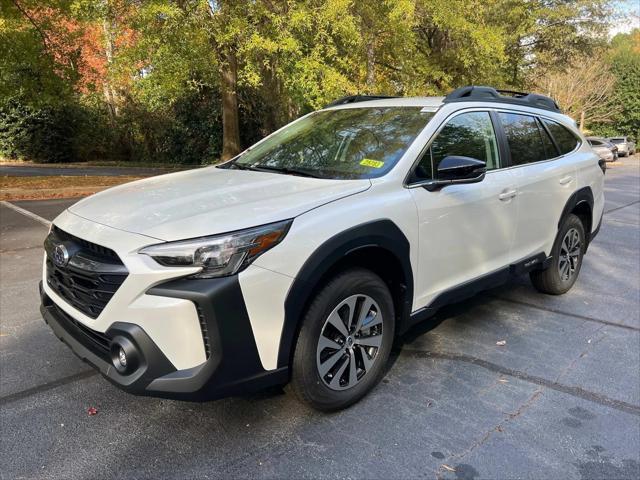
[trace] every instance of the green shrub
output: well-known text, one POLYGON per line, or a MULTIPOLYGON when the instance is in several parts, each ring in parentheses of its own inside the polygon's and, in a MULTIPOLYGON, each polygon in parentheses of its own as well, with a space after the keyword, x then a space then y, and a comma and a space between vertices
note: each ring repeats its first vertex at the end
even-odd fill
MULTIPOLYGON (((159 111, 150 111, 143 105, 129 101, 119 109, 117 118, 112 122, 102 102, 89 103, 85 104, 71 101, 36 106, 14 98, 0 102, 0 157, 28 160, 43 163, 78 162, 90 160, 108 160, 198 165, 217 162, 222 149, 222 129, 220 95, 214 89, 203 89, 180 98, 174 103, 159 111)), ((247 146, 261 138, 259 107, 252 111, 243 109, 241 117, 242 142, 247 146)))
POLYGON ((172 120, 169 124, 163 147, 163 153, 167 162, 185 164, 203 164, 217 161, 222 150, 222 127, 220 99, 218 93, 211 90, 204 90, 179 99, 173 106, 169 115, 172 120))
POLYGON ((55 163, 81 161, 97 158, 109 157, 111 135, 105 124, 105 118, 98 112, 94 112, 91 108, 76 104, 45 105, 36 107, 23 103, 16 99, 11 99, 0 105, 0 155, 7 158, 36 161, 42 163, 55 163))
POLYGON ((72 114, 67 106, 54 107, 50 106, 35 108, 22 104, 15 100, 11 100, 0 107, 0 153, 9 158, 34 160, 40 162, 64 162, 73 160, 73 121, 72 114))

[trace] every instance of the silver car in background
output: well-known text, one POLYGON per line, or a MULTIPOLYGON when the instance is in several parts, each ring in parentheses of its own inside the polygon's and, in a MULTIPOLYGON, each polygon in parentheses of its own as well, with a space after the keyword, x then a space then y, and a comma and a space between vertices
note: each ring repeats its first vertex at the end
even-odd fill
POLYGON ((607 139, 599 137, 586 137, 593 150, 598 154, 600 158, 608 162, 612 162, 618 159, 618 150, 617 146, 607 140, 607 139))
POLYGON ((636 146, 630 137, 622 136, 624 137, 612 137, 607 140, 614 144, 618 147, 618 152, 619 156, 629 156, 635 154, 636 150, 636 146))

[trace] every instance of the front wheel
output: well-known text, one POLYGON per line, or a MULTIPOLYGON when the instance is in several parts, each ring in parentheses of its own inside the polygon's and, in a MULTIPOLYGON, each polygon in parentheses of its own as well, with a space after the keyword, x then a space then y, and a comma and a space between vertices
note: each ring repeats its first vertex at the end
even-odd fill
POLYGON ((580 218, 573 214, 568 215, 559 231, 552 250, 551 265, 544 270, 532 271, 530 277, 532 283, 537 290, 543 293, 557 295, 566 293, 574 284, 579 274, 586 247, 586 240, 584 228, 580 218))
POLYGON ((365 269, 353 268, 339 274, 325 284, 312 301, 304 317, 293 360, 291 386, 298 397, 315 408, 324 411, 340 410, 356 402, 375 386, 382 378, 393 342, 395 325, 393 301, 387 285, 374 273, 365 269))

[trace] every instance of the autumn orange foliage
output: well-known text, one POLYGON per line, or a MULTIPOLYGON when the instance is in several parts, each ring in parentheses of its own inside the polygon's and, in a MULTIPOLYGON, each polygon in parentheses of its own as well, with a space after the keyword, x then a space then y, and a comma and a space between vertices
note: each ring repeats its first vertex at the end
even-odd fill
MULTIPOLYGON (((75 88, 79 93, 85 94, 95 92, 101 92, 107 79, 108 63, 105 47, 106 43, 103 21, 82 21, 69 17, 63 12, 51 7, 40 7, 29 11, 29 14, 42 30, 45 47, 57 66, 56 73, 65 78, 73 77, 75 88)), ((133 46, 137 36, 135 31, 127 25, 126 9, 118 9, 118 26, 113 43, 116 50, 133 46)))

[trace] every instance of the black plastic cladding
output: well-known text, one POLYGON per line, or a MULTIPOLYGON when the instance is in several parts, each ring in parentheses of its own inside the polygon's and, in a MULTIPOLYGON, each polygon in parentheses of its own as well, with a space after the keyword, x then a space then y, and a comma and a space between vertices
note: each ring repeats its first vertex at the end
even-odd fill
POLYGON ((410 260, 410 246, 409 242, 403 233, 391 220, 384 219, 355 226, 331 238, 321 245, 307 260, 302 267, 287 295, 285 302, 285 319, 279 347, 278 362, 279 367, 289 366, 293 347, 302 319, 306 305, 323 276, 340 260, 348 254, 367 247, 380 247, 390 252, 401 264, 405 281, 404 307, 400 318, 407 318, 410 313, 413 296, 413 275, 410 260))
POLYGON ((209 359, 202 365, 189 370, 176 372, 176 377, 169 376, 157 379, 149 385, 149 389, 174 392, 171 396, 193 400, 209 399, 238 392, 251 390, 286 382, 287 376, 287 368, 273 371, 265 371, 262 366, 237 275, 211 279, 180 279, 167 282, 150 289, 146 294, 186 299, 192 301, 201 310, 203 319, 206 323, 211 352, 209 359))
POLYGON ((132 342, 139 354, 139 362, 136 369, 130 374, 122 375, 113 367, 104 347, 97 345, 87 332, 60 315, 57 308, 41 290, 42 301, 41 313, 56 335, 71 348, 74 353, 100 371, 108 380, 129 393, 192 401, 204 401, 238 393, 244 393, 287 382, 288 376, 288 367, 267 371, 263 370, 237 276, 203 280, 193 280, 181 279, 167 282, 150 289, 147 294, 186 299, 195 303, 200 309, 209 334, 211 354, 204 363, 189 369, 177 370, 139 325, 116 322, 102 336, 101 340, 108 341, 118 337, 123 337, 132 342))
MULTIPOLYGON (((590 216, 591 214, 591 226, 593 226, 594 219, 593 218, 593 210, 594 200, 592 191, 590 187, 583 187, 572 194, 565 206, 558 222, 558 229, 561 227, 566 217, 577 207, 581 204, 585 204, 588 205, 590 216)), ((592 233, 585 228, 585 234, 587 238, 587 247, 597 232, 592 233)), ((598 227, 599 228, 599 222, 598 227)))
POLYGON ((43 317, 58 338, 68 345, 76 355, 99 370, 107 379, 119 387, 131 393, 144 395, 153 393, 146 391, 146 387, 154 379, 168 374, 175 371, 174 367, 140 326, 128 323, 116 322, 103 334, 99 334, 103 340, 110 340, 117 336, 121 336, 132 342, 138 351, 142 353, 138 367, 135 371, 128 375, 121 375, 112 365, 103 348, 97 346, 95 340, 91 337, 97 334, 86 327, 79 328, 77 322, 69 321, 68 317, 61 314, 61 310, 55 306, 43 291, 40 283, 42 302, 40 309, 43 317), (92 335, 87 334, 92 331, 92 335))

